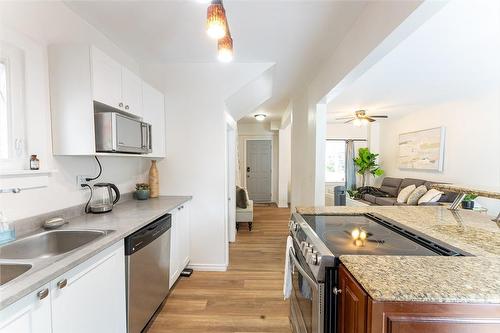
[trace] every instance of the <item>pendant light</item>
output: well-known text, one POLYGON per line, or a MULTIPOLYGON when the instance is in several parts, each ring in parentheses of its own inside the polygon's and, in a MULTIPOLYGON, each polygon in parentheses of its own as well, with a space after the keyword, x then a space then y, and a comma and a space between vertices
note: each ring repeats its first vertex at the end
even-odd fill
POLYGON ((232 61, 233 57, 233 41, 230 33, 228 29, 225 36, 222 38, 218 40, 218 57, 219 61, 224 62, 228 62, 232 61))
POLYGON ((221 39, 226 35, 227 25, 225 11, 221 0, 214 0, 209 6, 207 10, 207 14, 206 29, 208 35, 212 38, 217 39, 221 39))

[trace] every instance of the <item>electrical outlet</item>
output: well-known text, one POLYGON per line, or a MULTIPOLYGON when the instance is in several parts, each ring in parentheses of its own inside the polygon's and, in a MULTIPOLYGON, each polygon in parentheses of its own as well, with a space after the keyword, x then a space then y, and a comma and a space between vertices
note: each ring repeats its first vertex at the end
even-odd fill
POLYGON ((87 176, 82 175, 78 175, 77 178, 77 187, 81 189, 83 189, 85 188, 81 186, 88 183, 87 179, 86 181, 87 176))

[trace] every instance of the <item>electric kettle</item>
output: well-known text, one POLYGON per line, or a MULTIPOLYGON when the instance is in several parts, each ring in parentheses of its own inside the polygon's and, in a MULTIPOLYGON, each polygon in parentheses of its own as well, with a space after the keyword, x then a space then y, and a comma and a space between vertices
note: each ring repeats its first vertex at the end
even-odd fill
POLYGON ((96 183, 93 187, 91 194, 90 202, 89 211, 93 213, 103 213, 108 212, 112 210, 114 204, 118 202, 120 198, 120 193, 118 189, 115 184, 109 183, 96 183))

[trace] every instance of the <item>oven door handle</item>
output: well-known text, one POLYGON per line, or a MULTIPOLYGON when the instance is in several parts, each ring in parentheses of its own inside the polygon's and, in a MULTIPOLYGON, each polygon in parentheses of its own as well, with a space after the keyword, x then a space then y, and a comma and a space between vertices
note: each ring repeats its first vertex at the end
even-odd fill
POLYGON ((290 256, 292 260, 294 265, 299 271, 306 279, 309 283, 311 285, 316 289, 314 290, 318 290, 318 284, 315 280, 310 277, 308 273, 304 270, 295 256, 295 255, 292 248, 290 248, 289 251, 289 256, 290 256))

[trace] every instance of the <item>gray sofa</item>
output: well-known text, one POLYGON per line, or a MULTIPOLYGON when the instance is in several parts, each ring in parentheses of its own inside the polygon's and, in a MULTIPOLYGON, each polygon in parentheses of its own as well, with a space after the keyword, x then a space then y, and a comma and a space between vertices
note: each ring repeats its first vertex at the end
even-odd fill
MULTIPOLYGON (((401 178, 385 177, 381 183, 380 190, 388 194, 388 197, 379 197, 369 194, 364 194, 361 201, 371 205, 387 206, 398 205, 408 205, 405 203, 398 203, 396 199, 400 191, 406 187, 413 184, 417 187, 421 185, 425 185, 429 189, 431 184, 438 183, 420 179, 406 178, 401 178)), ((456 194, 448 192, 450 193, 444 193, 436 204, 438 205, 442 203, 451 203, 456 198, 456 194)))

